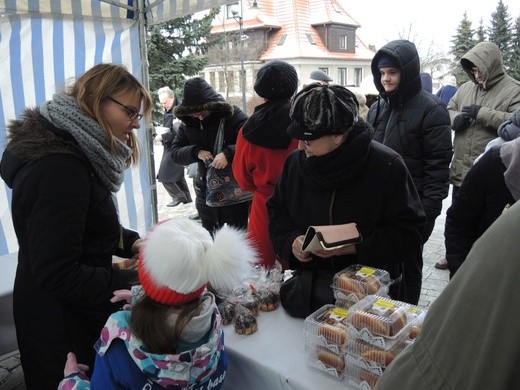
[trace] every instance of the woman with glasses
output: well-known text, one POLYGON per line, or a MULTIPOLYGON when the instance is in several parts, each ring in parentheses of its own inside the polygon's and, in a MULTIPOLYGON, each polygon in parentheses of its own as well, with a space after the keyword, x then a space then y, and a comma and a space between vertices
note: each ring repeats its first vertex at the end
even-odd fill
POLYGON ((339 85, 325 86, 310 83, 293 98, 290 114, 292 122, 288 129, 289 135, 300 140, 298 150, 287 156, 282 173, 276 184, 274 193, 267 203, 270 236, 275 252, 288 262, 290 268, 297 271, 293 278, 301 278, 301 297, 293 301, 287 300, 282 287, 282 302, 291 315, 291 305, 299 306, 297 316, 304 317, 325 304, 335 303, 331 286, 334 274, 352 264, 360 264, 386 269, 395 281, 389 292, 392 298, 406 301, 407 297, 403 288, 402 277, 403 264, 420 261, 421 257, 421 231, 425 222, 424 211, 410 175, 401 157, 389 148, 372 140, 373 133, 372 126, 358 116, 358 105, 354 93, 339 85), (302 251, 303 238, 308 227, 316 225, 334 225, 356 223, 362 237, 361 243, 332 250, 302 251))
POLYGON ((63 376, 63 368, 69 351, 74 352, 80 361, 93 368, 94 352, 93 346, 109 315, 120 306, 109 303, 114 291, 129 286, 136 278, 136 271, 112 269, 112 255, 130 258, 138 252, 140 242, 138 234, 121 227, 113 197, 123 183, 125 169, 138 161, 139 151, 135 132, 143 115, 149 115, 152 103, 148 93, 136 78, 121 65, 99 64, 85 72, 63 92, 55 94, 52 99, 35 108, 27 108, 20 117, 10 122, 7 146, 0 162, 1 177, 12 190, 12 209, 13 223, 19 244, 18 265, 14 287, 14 313, 18 344, 27 389, 56 389, 63 376))

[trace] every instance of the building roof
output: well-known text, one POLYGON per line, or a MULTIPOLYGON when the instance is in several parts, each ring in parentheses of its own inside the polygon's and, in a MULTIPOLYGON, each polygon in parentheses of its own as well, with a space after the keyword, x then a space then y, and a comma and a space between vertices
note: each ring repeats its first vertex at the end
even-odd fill
MULTIPOLYGON (((266 61, 273 59, 309 59, 362 61, 371 60, 375 52, 370 49, 356 34, 356 48, 355 53, 338 52, 330 52, 318 33, 317 27, 325 25, 343 25, 356 29, 361 26, 355 21, 336 0, 258 0, 258 9, 252 9, 252 0, 244 0, 243 7, 243 30, 246 35, 248 30, 260 28, 265 29, 272 29, 276 32, 271 35, 266 49, 261 56, 259 60, 266 61)), ((233 18, 223 21, 215 19, 212 28, 212 33, 219 33, 225 31, 235 31, 239 30, 239 24, 233 18)))

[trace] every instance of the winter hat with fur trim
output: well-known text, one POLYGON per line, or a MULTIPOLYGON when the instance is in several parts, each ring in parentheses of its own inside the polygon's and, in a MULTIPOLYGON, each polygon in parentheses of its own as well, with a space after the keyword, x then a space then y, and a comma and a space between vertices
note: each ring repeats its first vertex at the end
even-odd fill
POLYGON ((298 78, 296 70, 292 65, 286 62, 278 60, 272 60, 260 68, 258 71, 254 87, 254 89, 260 97, 269 100, 281 100, 290 98, 295 93, 298 86, 298 78))
POLYGON ((355 94, 343 86, 337 85, 322 85, 318 83, 314 83, 306 86, 293 98, 289 115, 292 120, 292 124, 288 127, 287 132, 291 137, 301 140, 314 140, 327 135, 339 135, 343 134, 352 127, 357 120, 358 116, 359 105, 355 94))
POLYGON ((139 278, 142 286, 147 295, 155 301, 166 305, 180 305, 197 299, 204 291, 208 283, 214 288, 220 291, 230 291, 241 282, 251 269, 251 264, 255 262, 257 255, 255 249, 245 236, 245 231, 226 226, 215 232, 213 240, 208 231, 195 221, 184 218, 167 220, 155 226, 148 235, 140 253, 139 266, 139 278))

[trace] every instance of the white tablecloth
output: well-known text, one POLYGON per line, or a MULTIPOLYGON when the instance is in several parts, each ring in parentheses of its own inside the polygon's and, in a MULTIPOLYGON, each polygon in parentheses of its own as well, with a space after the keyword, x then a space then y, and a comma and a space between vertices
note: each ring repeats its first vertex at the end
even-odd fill
POLYGON ((290 317, 281 306, 277 310, 270 312, 261 312, 257 318, 258 331, 251 335, 240 335, 235 332, 232 324, 224 326, 225 343, 230 359, 225 381, 223 386, 223 390, 253 390, 258 389, 265 390, 288 389, 300 390, 309 389, 315 390, 324 389, 330 390, 339 389, 351 389, 345 381, 340 381, 325 373, 306 365, 304 349, 304 320, 290 317))

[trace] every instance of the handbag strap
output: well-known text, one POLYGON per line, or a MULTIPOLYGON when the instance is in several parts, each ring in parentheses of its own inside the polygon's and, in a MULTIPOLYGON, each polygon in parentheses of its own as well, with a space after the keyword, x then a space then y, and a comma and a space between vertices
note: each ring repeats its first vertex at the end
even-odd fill
POLYGON ((222 151, 224 140, 224 119, 221 119, 219 125, 213 151, 213 156, 215 157, 216 155, 222 151))

